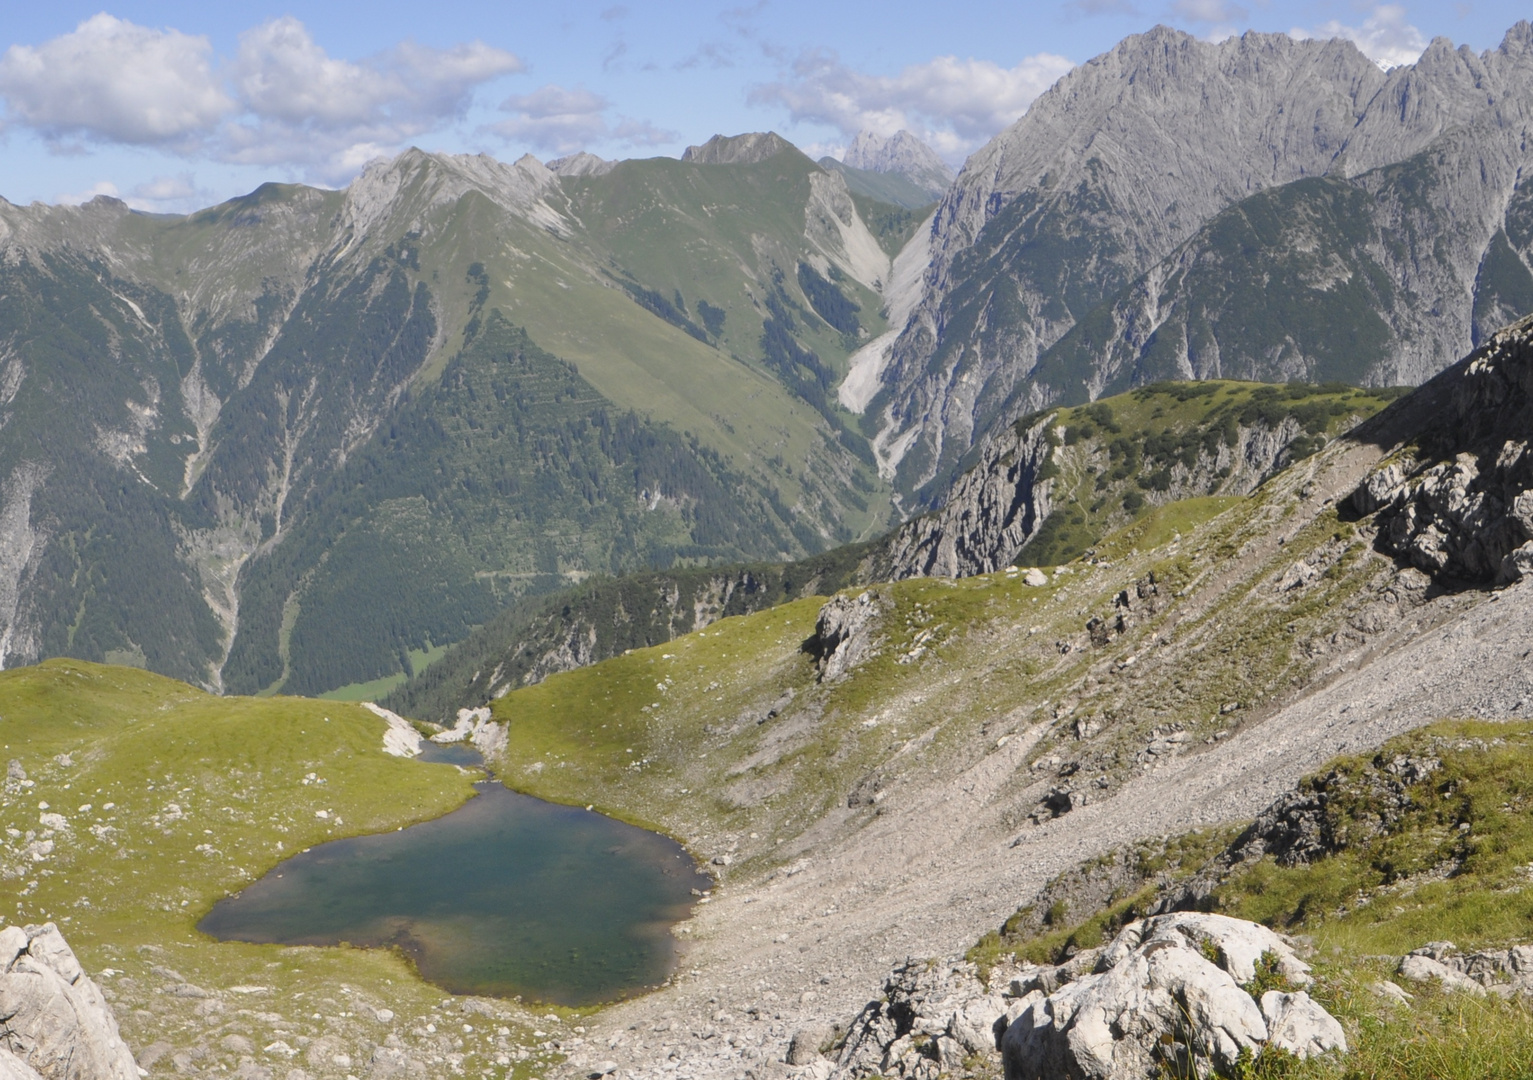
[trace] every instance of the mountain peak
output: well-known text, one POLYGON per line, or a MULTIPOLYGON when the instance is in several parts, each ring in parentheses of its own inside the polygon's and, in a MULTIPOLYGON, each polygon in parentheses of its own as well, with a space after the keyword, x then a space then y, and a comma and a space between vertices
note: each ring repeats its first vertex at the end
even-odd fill
POLYGON ((552 159, 546 163, 546 167, 559 176, 600 176, 610 172, 618 162, 605 159, 586 151, 581 151, 574 154, 552 159))
POLYGON ((956 175, 930 146, 908 131, 901 129, 891 136, 883 137, 867 129, 858 134, 842 159, 845 165, 870 172, 904 175, 934 196, 942 194, 956 175))
POLYGON ((701 164, 755 164, 784 152, 798 149, 774 132, 758 133, 730 136, 716 135, 700 146, 689 146, 681 156, 681 161, 701 164))

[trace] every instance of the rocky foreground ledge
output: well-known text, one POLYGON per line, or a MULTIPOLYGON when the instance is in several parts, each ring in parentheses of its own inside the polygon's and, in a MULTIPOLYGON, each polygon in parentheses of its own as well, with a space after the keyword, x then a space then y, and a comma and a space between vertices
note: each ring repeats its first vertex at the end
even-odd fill
POLYGON ((801 1033, 789 1051, 789 1064, 804 1064, 821 1077, 897 1076, 920 1080, 968 1072, 967 1063, 1001 1054, 1006 1080, 1037 1080, 1061 1076, 1108 1079, 1147 1076, 1164 1067, 1176 1075, 1227 1073, 1271 1047, 1302 1058, 1348 1049, 1341 1025, 1304 992, 1313 979, 1290 941, 1255 923, 1212 914, 1174 913, 1129 923, 1108 945, 1080 952, 1064 965, 992 972, 984 984, 971 965, 910 962, 893 972, 883 1000, 869 1004, 829 1058, 810 1045, 818 1033, 801 1033))
POLYGON ((85 973, 54 922, 36 926, 10 926, 0 931, 0 1052, 0 1080, 137 1080, 141 1073, 122 1038, 115 1017, 97 985, 85 973))

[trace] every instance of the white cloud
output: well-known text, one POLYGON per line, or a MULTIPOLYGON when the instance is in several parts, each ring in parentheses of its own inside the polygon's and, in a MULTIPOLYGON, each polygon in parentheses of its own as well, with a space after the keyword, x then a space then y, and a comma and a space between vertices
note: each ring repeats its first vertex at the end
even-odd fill
POLYGON ((1225 0, 1175 0, 1171 8, 1177 15, 1189 21, 1220 24, 1229 24, 1243 22, 1248 16, 1247 10, 1238 4, 1225 0))
POLYGON ((57 195, 54 201, 61 205, 79 205, 90 201, 99 196, 106 196, 112 198, 119 198, 119 189, 111 181, 99 181, 84 192, 76 193, 65 193, 57 195))
POLYGON ((785 79, 751 89, 750 103, 785 106, 792 121, 828 124, 849 137, 866 128, 887 136, 903 128, 918 134, 945 156, 961 155, 1017 120, 1034 99, 1074 66, 1064 56, 1037 54, 1008 69, 989 61, 942 56, 925 63, 908 66, 895 76, 870 75, 843 65, 833 52, 819 51, 801 55, 785 79))
POLYGON ((294 161, 325 165, 330 172, 343 176, 368 159, 463 115, 478 84, 525 68, 515 55, 477 42, 442 51, 407 42, 359 63, 332 58, 314 41, 300 21, 284 16, 244 33, 228 75, 248 118, 226 130, 226 159, 242 163, 271 164, 294 161))
POLYGON ((297 19, 284 16, 242 33, 235 57, 215 68, 209 41, 172 30, 151 30, 101 13, 80 24, 76 30, 36 47, 12 46, 0 59, 0 96, 6 101, 6 124, 29 126, 61 146, 67 139, 162 146, 180 153, 245 164, 299 164, 320 176, 343 176, 367 160, 463 116, 480 84, 525 68, 515 55, 477 41, 441 51, 407 41, 358 62, 330 57, 297 19))
POLYGON ((35 47, 12 45, 0 59, 0 96, 5 99, 7 123, 29 125, 51 140, 78 138, 140 145, 173 143, 201 137, 234 109, 234 103, 211 66, 211 43, 204 37, 140 27, 102 12, 79 24, 75 30, 35 47))
POLYGON ((563 154, 579 150, 604 138, 607 132, 607 123, 603 114, 610 104, 606 99, 586 90, 567 90, 552 83, 527 94, 510 96, 501 105, 501 109, 514 115, 492 126, 492 130, 508 139, 558 154, 563 154))
POLYGON ((554 84, 548 84, 530 93, 508 97, 499 107, 512 116, 491 126, 491 130, 507 140, 559 155, 563 155, 604 143, 613 142, 629 146, 652 146, 674 141, 680 137, 677 133, 660 129, 646 121, 619 117, 616 123, 609 123, 606 114, 612 102, 586 89, 566 89, 554 84))
POLYGON ((180 174, 157 176, 132 188, 124 200, 135 210, 165 213, 186 213, 207 205, 217 197, 213 193, 197 186, 193 173, 185 172, 180 174))
POLYGON ((1296 28, 1289 33, 1296 38, 1341 38, 1352 41, 1366 55, 1385 70, 1397 66, 1416 63, 1428 43, 1420 30, 1406 21, 1406 11, 1401 5, 1384 4, 1374 7, 1370 16, 1358 27, 1347 26, 1334 19, 1310 30, 1296 28))

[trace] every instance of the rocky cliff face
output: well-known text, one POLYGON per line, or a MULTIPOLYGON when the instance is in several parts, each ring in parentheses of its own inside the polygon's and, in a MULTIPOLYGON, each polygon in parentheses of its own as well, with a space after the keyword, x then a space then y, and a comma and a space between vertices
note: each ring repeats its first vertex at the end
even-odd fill
POLYGON ((1134 430, 1129 412, 1136 404, 1155 417, 1166 409, 1152 388, 1091 410, 1058 410, 1018 423, 987 438, 978 449, 977 462, 953 484, 942 507, 899 528, 868 557, 866 575, 869 580, 895 580, 918 576, 967 577, 1031 560, 1046 565, 1074 558, 1091 540, 1040 545, 1052 518, 1097 531, 1126 517, 1117 507, 1155 505, 1208 494, 1245 495, 1287 464, 1325 441, 1314 413, 1343 423, 1364 407, 1341 399, 1286 411, 1280 406, 1210 407, 1207 414, 1169 428, 1152 418, 1149 429, 1134 430), (1145 447, 1145 456, 1129 445, 1145 447))
MULTIPOLYGON (((1351 497, 1356 512, 1374 515, 1380 548, 1433 575, 1452 581, 1509 584, 1533 572, 1533 454, 1529 453, 1528 437, 1533 428, 1533 319, 1526 319, 1492 336, 1484 346, 1425 386, 1420 394, 1436 406, 1428 425, 1393 447, 1381 467, 1369 475, 1351 497)), ((1381 436, 1391 418, 1387 414, 1376 420, 1381 436)))
POLYGON ((1523 136, 1533 104, 1533 27, 1521 22, 1499 48, 1479 56, 1437 40, 1416 65, 1384 74, 1347 42, 1302 41, 1252 33, 1213 46, 1164 27, 1132 38, 1066 76, 1009 129, 972 157, 938 209, 924 296, 901 332, 883 383, 889 395, 882 443, 905 491, 916 491, 947 472, 992 425, 1058 400, 1082 400, 1139 379, 1213 371, 1315 376, 1324 365, 1317 346, 1304 343, 1308 293, 1324 297, 1328 282, 1350 284, 1332 320, 1383 339, 1347 377, 1378 382, 1422 380, 1463 353, 1478 327, 1504 314, 1526 275, 1526 252, 1508 240, 1520 227, 1505 213, 1527 151, 1523 136), (1219 242, 1233 224, 1197 239, 1220 212, 1284 185, 1324 176, 1340 181, 1370 208, 1343 215, 1373 235, 1348 238, 1345 251, 1317 255, 1309 249, 1325 198, 1240 252, 1219 242), (1258 293, 1232 298, 1229 277, 1263 272, 1240 261, 1253 250, 1260 265, 1280 262, 1295 282, 1287 311, 1258 293), (1272 316, 1238 332, 1251 300, 1272 316), (1063 353, 1049 353, 1074 328, 1078 336, 1063 353))
POLYGON ((1056 450, 1056 439, 1050 436, 1055 419, 1049 416, 1019 432, 1009 432, 984 443, 979 462, 958 480, 941 509, 905 525, 894 534, 888 549, 889 577, 934 576, 958 577, 991 572, 1009 565, 1028 538, 1035 534, 1052 509, 1049 480, 1044 476, 1056 450))

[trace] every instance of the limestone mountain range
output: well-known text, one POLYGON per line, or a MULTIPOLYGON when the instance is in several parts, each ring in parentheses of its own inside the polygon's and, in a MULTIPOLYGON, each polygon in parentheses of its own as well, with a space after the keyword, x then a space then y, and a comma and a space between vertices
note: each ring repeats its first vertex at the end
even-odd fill
POLYGON ((943 163, 910 135, 860 136, 842 162, 813 162, 773 132, 714 137, 675 160, 606 161, 588 153, 543 163, 409 152, 371 165, 343 192, 277 184, 182 219, 142 215, 106 198, 78 207, 0 207, 0 664, 64 654, 138 664, 219 689, 316 692, 364 684, 379 695, 521 599, 600 575, 694 564, 796 559, 879 536, 913 513, 941 506, 965 469, 1006 445, 1011 421, 1055 403, 1080 403, 1164 378, 1342 381, 1363 385, 1422 382, 1533 303, 1533 197, 1524 179, 1533 67, 1533 28, 1521 22, 1484 55, 1435 41, 1416 64, 1384 73, 1348 43, 1252 34, 1215 45, 1158 27, 1075 69, 969 161, 929 211, 943 163))
POLYGON ((1161 377, 1340 378, 1370 384, 1417 383, 1442 369, 1533 299, 1525 181, 1533 103, 1533 25, 1512 26, 1500 47, 1480 54, 1438 38, 1414 64, 1383 72, 1350 43, 1251 33, 1214 45, 1164 27, 1130 38, 1066 75, 1014 124, 971 157, 937 209, 920 299, 881 360, 881 399, 873 402, 881 463, 902 491, 939 496, 956 463, 995 425, 1055 401, 1087 400, 1111 389, 1161 377))

